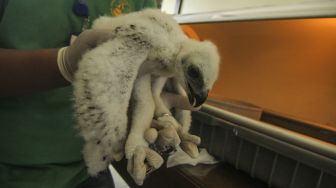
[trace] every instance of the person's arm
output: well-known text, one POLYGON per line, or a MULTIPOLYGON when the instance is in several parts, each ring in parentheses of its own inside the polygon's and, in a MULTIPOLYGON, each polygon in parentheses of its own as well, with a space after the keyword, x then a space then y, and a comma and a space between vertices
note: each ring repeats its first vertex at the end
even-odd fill
POLYGON ((65 80, 59 70, 57 63, 57 59, 58 49, 25 50, 7 49, 0 49, 0 97, 11 96, 26 94, 31 92, 45 90, 65 86, 71 84, 65 80))
POLYGON ((28 93, 66 86, 72 82, 74 73, 77 69, 78 62, 85 52, 95 47, 99 44, 106 41, 112 37, 112 32, 108 30, 86 30, 78 36, 74 43, 67 47, 59 49, 20 50, 14 49, 0 49, 0 97, 23 95, 28 93))

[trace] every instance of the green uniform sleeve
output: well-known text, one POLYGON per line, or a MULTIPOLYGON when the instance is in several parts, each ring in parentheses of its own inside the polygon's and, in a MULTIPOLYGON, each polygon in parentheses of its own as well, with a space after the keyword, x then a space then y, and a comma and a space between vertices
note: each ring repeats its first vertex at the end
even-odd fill
MULTIPOLYGON (((11 97, 0 99, 0 188, 73 188, 89 176, 81 154, 83 141, 74 127, 73 111, 71 98, 72 94, 72 87, 66 87, 47 91, 34 93, 25 96, 11 97)), ((55 1, 35 0, 0 0, 0 48, 25 49, 34 49, 55 48, 67 46, 71 34, 80 32, 85 19, 76 15, 72 10, 75 0, 59 0, 55 1)), ((136 11, 146 8, 157 8, 156 0, 87 0, 89 11, 90 22, 102 15, 111 15, 112 11, 126 13, 136 11)))
POLYGON ((8 0, 3 0, 1 1, 0 2, 0 22, 1 22, 5 9, 8 3, 8 0))
POLYGON ((112 0, 111 3, 111 15, 114 16, 118 16, 122 14, 131 13, 129 12, 139 11, 145 8, 157 8, 157 5, 156 0, 138 0, 134 1, 126 0, 112 0))
POLYGON ((143 7, 158 8, 157 1, 155 0, 145 0, 144 2, 144 6, 143 7))

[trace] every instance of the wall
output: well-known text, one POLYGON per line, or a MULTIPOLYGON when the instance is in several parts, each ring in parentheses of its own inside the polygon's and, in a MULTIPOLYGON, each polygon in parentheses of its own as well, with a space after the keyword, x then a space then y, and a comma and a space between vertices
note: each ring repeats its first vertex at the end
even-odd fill
MULTIPOLYGON (((229 10, 236 9, 242 9, 246 8, 263 6, 276 5, 285 5, 310 1, 320 1, 318 0, 182 0, 181 10, 181 14, 187 14, 204 12, 215 11, 229 10)), ((174 14, 175 7, 176 3, 176 0, 163 0, 162 3, 162 7, 161 9, 165 12, 172 14, 174 14)))
POLYGON ((208 39, 214 41, 219 48, 222 60, 220 73, 220 77, 209 97, 217 99, 230 98, 245 101, 259 106, 302 119, 336 127, 336 18, 330 19, 321 19, 303 19, 281 20, 265 21, 233 22, 202 24, 195 24, 191 25, 202 39, 208 39))

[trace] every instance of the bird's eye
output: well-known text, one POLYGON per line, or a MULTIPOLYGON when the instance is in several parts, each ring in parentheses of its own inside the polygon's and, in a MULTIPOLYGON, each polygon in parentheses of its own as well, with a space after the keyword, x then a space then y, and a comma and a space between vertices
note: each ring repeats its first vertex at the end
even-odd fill
POLYGON ((194 67, 189 67, 187 72, 189 77, 196 78, 200 77, 200 73, 198 69, 194 67))

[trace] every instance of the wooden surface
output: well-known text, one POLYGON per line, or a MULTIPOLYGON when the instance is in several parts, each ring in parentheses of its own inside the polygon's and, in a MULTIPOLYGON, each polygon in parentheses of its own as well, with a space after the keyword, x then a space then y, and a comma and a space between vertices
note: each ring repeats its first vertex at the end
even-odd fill
POLYGON ((132 188, 158 188, 156 187, 165 188, 218 188, 222 187, 229 188, 260 188, 267 187, 267 185, 260 181, 256 179, 252 178, 247 174, 241 171, 237 170, 232 166, 228 164, 224 163, 220 163, 215 165, 197 165, 195 168, 189 165, 185 165, 177 167, 169 168, 167 169, 165 166, 154 172, 146 179, 143 186, 137 186, 131 178, 128 173, 126 169, 126 160, 122 160, 121 162, 116 162, 112 164, 130 186, 132 188))

